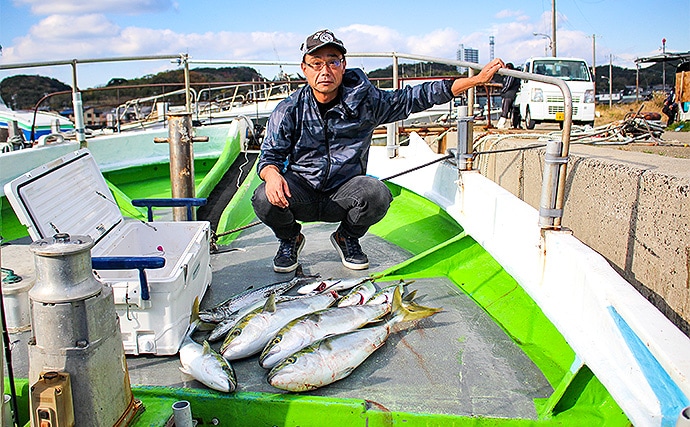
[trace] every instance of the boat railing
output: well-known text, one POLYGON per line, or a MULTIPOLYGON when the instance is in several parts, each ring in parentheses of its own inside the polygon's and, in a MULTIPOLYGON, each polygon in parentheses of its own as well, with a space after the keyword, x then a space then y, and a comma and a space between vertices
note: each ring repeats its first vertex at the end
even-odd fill
MULTIPOLYGON (((558 78, 503 68, 498 71, 498 75, 510 76, 524 80, 533 80, 557 86, 563 95, 564 103, 564 118, 561 141, 554 140, 547 142, 539 212, 539 224, 542 229, 560 229, 564 204, 566 171, 572 126, 572 96, 569 88, 564 80, 558 78)), ((400 59, 438 63, 467 68, 470 76, 481 69, 479 64, 463 61, 393 52, 379 53, 354 52, 348 54, 348 57, 391 58, 393 63, 393 87, 399 87, 399 77, 398 68, 400 59)), ((459 140, 457 156, 466 158, 472 156, 472 140, 462 148, 459 140)), ((389 137, 387 144, 389 153, 395 153, 397 144, 393 138, 389 137)), ((474 90, 470 88, 467 99, 474 99, 474 90)), ((397 124, 393 124, 394 129, 388 134, 397 135, 397 124)), ((459 161, 458 164, 472 164, 459 161)))
POLYGON ((252 103, 268 103, 271 101, 285 98, 290 92, 290 84, 282 82, 254 82, 250 83, 243 83, 200 89, 194 98, 194 112, 197 118, 204 116, 209 116, 214 113, 227 112, 231 112, 234 108, 246 105, 252 103), (214 97, 212 93, 221 91, 220 95, 214 97))
MULTIPOLYGON (((511 76, 525 80, 533 80, 554 85, 562 92, 564 101, 564 118, 561 141, 548 141, 546 151, 539 215, 539 224, 542 229, 560 228, 563 212, 566 171, 572 125, 572 96, 566 82, 562 79, 503 68, 498 71, 498 75, 511 76)), ((77 139, 82 147, 86 147, 85 130, 81 94, 77 84, 77 64, 153 60, 168 60, 184 67, 186 97, 185 110, 191 113, 193 100, 190 84, 189 64, 203 64, 287 66, 299 66, 301 62, 236 60, 192 60, 186 53, 178 55, 168 55, 70 60, 11 64, 0 64, 0 70, 66 65, 72 66, 73 74, 73 100, 75 115, 75 127, 77 139)), ((468 68, 470 77, 481 68, 479 64, 433 57, 392 52, 377 53, 356 52, 347 54, 350 58, 391 58, 393 65, 393 87, 398 87, 399 81, 398 64, 401 59, 445 64, 468 68)), ((388 138, 389 153, 397 153, 397 123, 389 127, 389 135, 396 135, 395 138, 388 138)), ((471 142, 458 150, 458 157, 472 156, 472 146, 471 142)), ((467 99, 474 99, 474 90, 470 89, 467 99)))
MULTIPOLYGON (((118 131, 122 130, 123 125, 142 127, 146 127, 152 123, 164 123, 167 118, 168 109, 168 105, 164 100, 178 97, 186 95, 187 91, 185 88, 151 96, 132 99, 116 107, 115 113, 116 121, 115 126, 118 131), (133 114, 133 118, 128 117, 133 114), (159 110, 158 105, 162 106, 159 110), (150 106, 149 108, 144 108, 150 106)), ((196 92, 192 87, 190 90, 194 96, 196 92)))

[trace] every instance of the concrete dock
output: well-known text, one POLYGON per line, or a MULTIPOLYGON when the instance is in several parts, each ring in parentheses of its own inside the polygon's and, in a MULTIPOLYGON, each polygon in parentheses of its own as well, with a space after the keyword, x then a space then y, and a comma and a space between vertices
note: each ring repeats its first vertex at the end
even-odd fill
MULTIPOLYGON (((576 237, 605 257, 618 272, 686 334, 690 336, 690 159, 665 156, 663 150, 680 149, 690 150, 690 133, 665 132, 659 145, 642 144, 610 146, 572 144, 567 169, 564 213, 561 226, 571 229, 576 237)), ((482 173, 530 205, 538 209, 544 163, 544 148, 488 155, 483 164, 482 173)), ((493 150, 521 147, 534 144, 535 140, 520 139, 518 131, 515 138, 503 139, 493 146, 493 150)))

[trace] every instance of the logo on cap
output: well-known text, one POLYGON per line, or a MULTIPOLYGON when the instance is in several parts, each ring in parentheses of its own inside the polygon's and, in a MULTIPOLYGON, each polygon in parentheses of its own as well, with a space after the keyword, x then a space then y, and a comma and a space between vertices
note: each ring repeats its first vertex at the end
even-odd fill
POLYGON ((344 54, 346 53, 346 49, 341 40, 337 39, 333 33, 328 29, 318 31, 307 38, 300 48, 303 55, 311 53, 324 46, 329 44, 336 47, 344 54))
POLYGON ((334 41, 334 38, 332 34, 326 31, 323 31, 318 37, 319 40, 323 43, 329 43, 334 41))

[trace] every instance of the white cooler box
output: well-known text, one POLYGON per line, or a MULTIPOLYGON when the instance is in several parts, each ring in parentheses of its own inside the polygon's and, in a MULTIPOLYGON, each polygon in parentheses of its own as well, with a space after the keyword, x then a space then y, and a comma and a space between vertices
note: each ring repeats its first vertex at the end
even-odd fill
POLYGON ((94 270, 97 278, 112 287, 126 354, 172 355, 177 353, 189 323, 193 302, 196 297, 201 301, 211 281, 210 252, 210 224, 206 221, 174 222, 144 222, 124 219, 94 159, 87 149, 81 149, 29 172, 6 184, 5 193, 22 224, 27 225, 31 238, 36 240, 62 233, 91 236, 95 242, 91 257, 109 257, 118 256, 141 257, 155 256, 165 258, 165 267, 145 270, 148 281, 149 300, 142 298, 138 270, 94 270))

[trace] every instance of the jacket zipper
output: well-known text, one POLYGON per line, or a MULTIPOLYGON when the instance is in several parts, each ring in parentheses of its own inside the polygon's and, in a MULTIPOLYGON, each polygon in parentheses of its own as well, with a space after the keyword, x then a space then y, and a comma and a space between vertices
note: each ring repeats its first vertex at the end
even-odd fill
MULTIPOLYGON (((326 117, 320 117, 323 122, 324 136, 324 140, 326 148, 326 152, 325 154, 327 163, 326 167, 325 176, 324 180, 320 183, 319 189, 321 192, 326 185, 328 181, 331 167, 330 146, 328 135, 328 123, 326 117)), ((327 116, 329 112, 327 111, 323 116, 327 116)))

